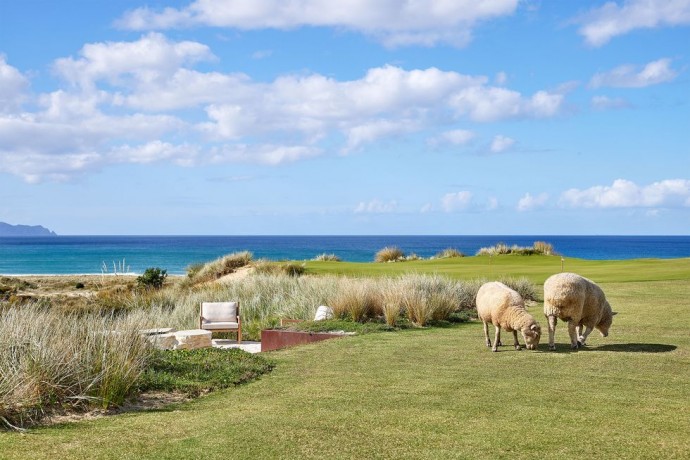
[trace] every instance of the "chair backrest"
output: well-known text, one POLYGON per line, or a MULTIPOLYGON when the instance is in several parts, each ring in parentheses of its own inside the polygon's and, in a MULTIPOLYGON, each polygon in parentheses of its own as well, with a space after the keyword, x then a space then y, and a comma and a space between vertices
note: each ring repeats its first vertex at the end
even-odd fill
POLYGON ((237 322, 239 311, 239 302, 202 302, 201 307, 201 316, 204 320, 212 322, 237 322))

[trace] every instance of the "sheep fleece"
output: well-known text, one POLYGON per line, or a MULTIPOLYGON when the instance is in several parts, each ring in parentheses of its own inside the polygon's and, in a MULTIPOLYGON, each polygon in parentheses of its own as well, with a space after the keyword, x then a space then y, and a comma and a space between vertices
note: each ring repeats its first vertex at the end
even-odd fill
POLYGON ((503 329, 508 332, 515 330, 519 330, 534 323, 533 317, 526 312, 524 305, 524 301, 518 293, 502 283, 498 282, 491 282, 483 285, 478 291, 476 301, 477 311, 479 319, 485 322, 490 323, 503 329))
POLYGON ((603 291, 595 282, 574 273, 561 273, 549 277, 544 283, 544 315, 549 316, 555 316, 564 321, 572 321, 594 328, 606 314, 611 315, 611 308, 606 299, 603 291))

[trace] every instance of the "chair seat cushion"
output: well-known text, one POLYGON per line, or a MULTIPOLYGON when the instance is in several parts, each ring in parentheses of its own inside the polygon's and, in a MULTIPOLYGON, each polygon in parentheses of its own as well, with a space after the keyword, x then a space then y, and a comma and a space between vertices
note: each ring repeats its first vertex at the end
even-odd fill
POLYGON ((210 330, 233 329, 238 329, 239 325, 237 322, 224 322, 220 321, 214 322, 210 322, 203 319, 201 325, 202 329, 210 330))

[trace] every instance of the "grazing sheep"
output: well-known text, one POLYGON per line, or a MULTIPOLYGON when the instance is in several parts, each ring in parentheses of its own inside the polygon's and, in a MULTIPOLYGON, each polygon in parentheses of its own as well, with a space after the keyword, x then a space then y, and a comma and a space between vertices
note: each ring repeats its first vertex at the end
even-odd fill
POLYGON ((495 325, 495 338, 492 351, 497 352, 497 346, 501 346, 500 335, 501 327, 508 332, 513 332, 515 350, 521 349, 517 336, 518 330, 522 333, 526 346, 530 350, 536 349, 540 339, 541 330, 539 325, 532 316, 526 311, 522 297, 516 292, 501 282, 489 282, 481 286, 477 293, 476 302, 478 317, 483 323, 486 342, 487 347, 491 347, 488 331, 488 323, 495 325))
POLYGON ((602 290, 597 284, 590 280, 574 273, 561 273, 549 277, 544 284, 544 313, 548 320, 549 338, 549 349, 555 350, 554 338, 557 319, 568 322, 568 328, 571 341, 571 348, 576 349, 584 345, 588 336, 596 326, 603 337, 607 337, 612 321, 612 317, 615 315, 602 290), (582 334, 582 325, 586 328, 582 334))

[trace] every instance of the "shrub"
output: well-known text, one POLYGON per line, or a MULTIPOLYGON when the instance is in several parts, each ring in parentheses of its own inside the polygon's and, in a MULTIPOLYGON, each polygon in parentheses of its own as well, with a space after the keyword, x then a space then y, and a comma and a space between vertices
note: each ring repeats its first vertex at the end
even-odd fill
POLYGON ((341 258, 334 254, 330 254, 324 253, 319 255, 312 259, 314 261, 324 261, 341 262, 341 258))
POLYGON ((435 255, 434 258, 440 259, 447 258, 452 258, 465 257, 465 254, 454 248, 447 248, 440 252, 435 255))
POLYGON ((153 267, 151 268, 147 268, 143 274, 137 278, 137 282, 139 286, 146 288, 160 289, 163 285, 167 276, 167 270, 163 270, 157 267, 153 267))
POLYGON ((405 258, 405 253, 400 249, 391 245, 390 247, 385 247, 377 252, 375 256, 375 262, 394 262, 405 258))
POLYGON ((75 288, 78 289, 84 289, 85 287, 84 283, 80 282, 78 282, 75 284, 75 288))

